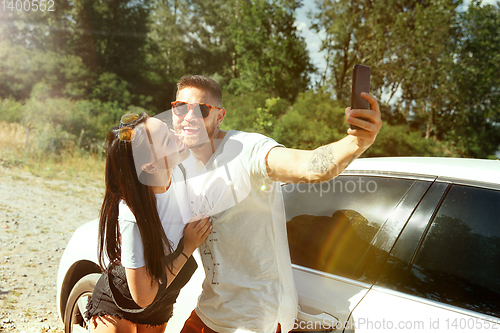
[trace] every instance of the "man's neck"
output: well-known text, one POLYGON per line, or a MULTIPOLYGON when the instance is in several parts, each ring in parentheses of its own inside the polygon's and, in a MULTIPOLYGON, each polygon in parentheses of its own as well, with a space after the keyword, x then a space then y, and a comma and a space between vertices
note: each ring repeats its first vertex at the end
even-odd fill
POLYGON ((219 130, 216 135, 212 138, 205 144, 199 147, 194 148, 190 148, 191 153, 198 162, 202 162, 203 166, 207 164, 210 159, 215 152, 227 133, 228 132, 219 130))

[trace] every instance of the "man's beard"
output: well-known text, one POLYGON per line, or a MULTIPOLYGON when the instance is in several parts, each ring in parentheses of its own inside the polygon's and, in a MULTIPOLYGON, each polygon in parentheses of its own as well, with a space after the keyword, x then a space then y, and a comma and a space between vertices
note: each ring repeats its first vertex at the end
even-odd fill
POLYGON ((208 143, 210 143, 210 139, 213 139, 214 134, 215 130, 215 126, 210 128, 206 128, 206 133, 202 133, 201 135, 196 135, 186 136, 183 138, 183 142, 187 148, 191 149, 195 149, 200 148, 207 144, 208 143))
POLYGON ((195 144, 197 143, 191 144, 186 144, 186 147, 189 149, 195 149, 203 147, 206 143, 209 143, 207 142, 203 142, 205 143, 201 143, 195 144))

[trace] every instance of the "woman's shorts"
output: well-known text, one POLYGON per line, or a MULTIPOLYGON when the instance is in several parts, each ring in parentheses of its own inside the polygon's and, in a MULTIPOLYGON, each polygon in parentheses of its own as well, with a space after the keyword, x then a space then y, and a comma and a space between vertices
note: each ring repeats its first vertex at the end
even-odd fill
POLYGON ((116 266, 111 269, 109 273, 103 272, 94 289, 92 296, 87 305, 87 310, 84 315, 87 321, 96 316, 110 316, 121 319, 125 319, 133 323, 154 326, 164 325, 171 318, 174 304, 182 287, 188 282, 197 267, 196 262, 191 256, 176 277, 168 287, 158 294, 154 302, 149 306, 142 310, 133 300, 126 280, 124 267, 120 266, 116 266))

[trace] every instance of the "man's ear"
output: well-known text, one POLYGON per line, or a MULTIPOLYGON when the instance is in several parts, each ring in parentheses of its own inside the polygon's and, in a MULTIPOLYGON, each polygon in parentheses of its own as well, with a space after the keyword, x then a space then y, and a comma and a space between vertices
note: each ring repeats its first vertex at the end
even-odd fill
POLYGON ((223 107, 218 110, 217 119, 217 124, 221 124, 225 116, 225 112, 226 114, 225 107, 224 109, 223 107))
POLYGON ((147 173, 150 174, 156 173, 158 170, 155 166, 150 163, 149 163, 141 166, 141 170, 142 170, 147 173))

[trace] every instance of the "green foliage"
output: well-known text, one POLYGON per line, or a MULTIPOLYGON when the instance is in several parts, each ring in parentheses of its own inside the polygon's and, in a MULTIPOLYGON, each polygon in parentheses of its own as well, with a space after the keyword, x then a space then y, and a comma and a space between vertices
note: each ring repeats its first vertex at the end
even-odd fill
POLYGON ((5 121, 11 123, 15 122, 19 123, 23 116, 23 104, 16 101, 11 98, 7 98, 0 101, 0 121, 5 121))
POLYGON ((114 73, 128 82, 135 85, 139 84, 138 80, 142 76, 141 71, 144 67, 144 50, 148 29, 147 25, 148 21, 150 1, 145 0, 137 1, 130 1, 113 0, 105 1, 81 0, 75 2, 69 14, 74 18, 71 27, 74 33, 68 38, 68 46, 71 51, 81 56, 88 67, 100 74, 106 72, 114 73))
POLYGON ((77 147, 97 151, 110 127, 117 124, 120 116, 131 108, 148 109, 152 115, 167 109, 174 98, 176 81, 183 75, 202 74, 216 78, 224 89, 224 105, 228 113, 222 127, 264 133, 291 147, 308 149, 340 139, 346 132, 344 109, 349 103, 352 67, 356 62, 372 66, 372 90, 377 97, 386 92, 393 98, 391 106, 381 105, 385 125, 369 155, 453 155, 456 150, 463 157, 486 157, 492 155, 500 145, 500 9, 474 0, 465 13, 456 12, 461 0, 316 0, 317 8, 313 29, 326 33, 323 45, 328 67, 315 91, 308 91, 309 76, 313 71, 304 40, 298 33, 295 23, 295 12, 302 2, 298 0, 106 0, 59 0, 55 12, 0 12, 0 40, 0 119, 29 125, 32 138, 36 135, 38 151, 59 151, 65 147, 77 147))
POLYGON ((44 100, 33 99, 28 101, 25 106, 25 113, 23 122, 29 130, 30 141, 32 146, 27 149, 31 152, 43 153, 60 151, 64 149, 74 148, 73 144, 76 140, 76 135, 64 127, 68 124, 73 125, 71 119, 67 119, 71 114, 67 112, 72 109, 72 104, 69 100, 61 99, 53 99, 49 98, 44 100))
MULTIPOLYGON (((310 91, 299 94, 293 106, 278 98, 270 98, 264 94, 239 96, 230 95, 224 104, 226 111, 226 116, 223 129, 235 129, 253 132, 258 132, 272 137, 278 142, 289 148, 304 149, 313 149, 338 140, 345 137, 348 125, 345 121, 345 107, 333 99, 324 91, 310 91), (251 103, 259 99, 260 103, 251 103)), ((409 125, 397 125, 397 121, 400 116, 388 107, 383 105, 383 114, 393 118, 384 125, 374 145, 363 156, 457 156, 449 148, 433 139, 426 140, 418 130, 411 130, 409 125)))
POLYGON ((326 51, 327 55, 326 60, 328 69, 332 73, 328 78, 325 71, 322 78, 321 87, 331 87, 338 101, 342 103, 349 103, 352 69, 355 63, 365 64, 369 58, 363 47, 368 39, 373 38, 372 29, 369 19, 371 12, 367 1, 361 0, 315 0, 319 11, 314 17, 315 22, 311 27, 319 33, 324 32, 326 36, 322 43, 321 51, 326 51))
MULTIPOLYGON (((106 135, 111 128, 119 124, 120 117, 129 111, 120 107, 117 102, 104 102, 97 100, 80 100, 76 101, 62 98, 47 98, 46 90, 47 86, 40 84, 34 88, 31 97, 23 107, 23 117, 21 122, 29 129, 32 145, 28 151, 38 153, 80 150, 81 149, 92 152, 101 152, 106 135)), ((138 107, 133 107, 133 112, 140 112, 145 111, 138 107)))
POLYGON ((243 0, 177 0, 157 3, 152 11, 151 34, 151 57, 164 72, 157 77, 167 84, 168 89, 172 89, 170 79, 189 74, 201 74, 217 77, 220 84, 236 95, 266 91, 270 96, 293 101, 298 93, 305 90, 309 82, 309 75, 313 70, 306 48, 305 40, 300 37, 295 26, 295 10, 300 5, 299 1, 293 0, 270 1, 266 0, 253 1, 243 0))
POLYGON ((106 72, 101 74, 93 85, 91 94, 88 96, 92 99, 97 99, 103 102, 112 102, 116 101, 121 107, 125 107, 131 103, 132 95, 127 89, 127 82, 119 77, 114 73, 106 72))
MULTIPOLYGON (((455 0, 418 1, 394 0, 376 0, 372 1, 358 0, 318 0, 318 6, 322 9, 316 16, 316 24, 312 26, 318 31, 325 30, 327 35, 322 48, 327 51, 329 68, 332 74, 330 78, 324 77, 324 84, 332 87, 338 101, 349 103, 353 65, 357 63, 372 66, 372 91, 376 91, 384 87, 392 96, 398 89, 402 90, 403 105, 407 114, 421 112, 428 114, 429 126, 429 134, 433 125, 433 114, 439 111, 442 107, 443 96, 449 91, 446 85, 453 58, 450 51, 454 46, 456 25, 456 8, 458 4, 455 0)), ((381 95, 379 90, 375 95, 381 95)))
POLYGON ((180 68, 180 72, 171 72, 176 77, 188 74, 218 75, 221 79, 218 83, 225 85, 234 75, 234 66, 236 57, 235 50, 235 42, 231 35, 231 23, 238 19, 242 0, 177 0, 161 4, 169 7, 170 21, 164 25, 173 33, 164 35, 163 38, 167 37, 163 44, 168 46, 168 55, 171 64, 175 59, 177 66, 173 70, 180 68))
POLYGON ((457 52, 454 70, 452 76, 457 88, 454 92, 455 104, 452 112, 446 115, 443 126, 445 130, 445 138, 456 146, 463 156, 483 158, 493 155, 500 146, 500 8, 490 5, 481 6, 479 1, 474 1, 469 6, 468 10, 460 15, 461 38, 457 52))
POLYGON ((87 69, 93 74, 96 79, 86 97, 91 99, 97 97, 104 102, 117 101, 125 108, 128 104, 140 105, 149 109, 161 110, 161 81, 156 80, 153 72, 157 69, 151 66, 148 45, 149 20, 152 7, 150 0, 130 0, 126 1, 116 0, 103 1, 87 0, 72 1, 70 6, 64 10, 65 16, 60 20, 66 24, 64 39, 66 52, 80 56, 87 69), (121 91, 129 91, 122 96, 115 94, 121 91), (111 95, 107 92, 116 93, 111 95))
POLYGON ((309 92, 299 94, 293 105, 284 99, 274 98, 265 93, 250 93, 243 95, 229 95, 224 98, 224 106, 226 110, 226 116, 222 125, 222 130, 234 129, 251 132, 258 132, 272 137, 279 142, 290 148, 311 149, 337 140, 345 136, 346 126, 344 122, 344 109, 327 94, 323 92, 307 91, 309 92))
POLYGON ((248 92, 244 94, 232 94, 228 92, 223 92, 223 105, 226 111, 226 115, 221 125, 221 129, 226 130, 233 129, 250 132, 257 130, 255 124, 258 118, 257 109, 265 107, 266 101, 270 97, 269 94, 260 92, 248 92))
POLYGON ((184 21, 183 17, 186 14, 185 1, 156 1, 153 5, 153 9, 151 13, 151 18, 149 24, 149 37, 148 42, 150 62, 155 64, 163 73, 157 73, 158 76, 170 75, 179 76, 185 74, 185 68, 183 59, 186 55, 186 43, 183 37, 190 25, 179 23, 184 21))
MULTIPOLYGON (((329 76, 324 75, 321 85, 333 91, 338 101, 349 103, 352 67, 356 62, 372 66, 371 90, 377 95, 388 93, 399 112, 390 114, 390 124, 406 126, 406 119, 411 118, 410 126, 428 139, 443 140, 456 147, 463 157, 486 157, 494 153, 500 143, 500 78, 498 74, 500 69, 500 21, 499 8, 491 5, 481 5, 479 1, 473 1, 464 13, 457 12, 460 0, 412 1, 402 0, 317 0, 318 11, 313 28, 326 33, 322 48, 326 51, 329 76), (395 102, 392 98, 400 95, 395 102)), ((408 135, 402 130, 395 131, 418 146, 417 133, 408 135)), ((421 148, 417 151, 407 148, 408 154, 420 154, 421 148)))
POLYGON ((28 49, 22 46, 16 45, 3 40, 0 44, 0 97, 12 97, 18 100, 22 100, 27 99, 36 83, 44 81, 50 88, 47 92, 52 96, 63 97, 78 98, 83 96, 88 88, 91 77, 89 73, 82 63, 82 59, 77 56, 61 54, 50 51, 44 51, 36 49, 28 49))
POLYGON ((293 101, 299 92, 305 91, 309 82, 309 75, 313 70, 306 48, 304 39, 298 36, 297 30, 294 24, 295 20, 294 13, 299 5, 298 1, 291 0, 273 1, 261 0, 257 1, 243 1, 240 5, 239 19, 232 22, 230 29, 233 31, 232 37, 235 43, 235 76, 232 80, 230 86, 238 93, 248 91, 253 89, 266 90, 273 96, 293 101))
MULTIPOLYGON (((384 57, 391 57, 391 61, 384 64, 385 75, 395 78, 399 77, 399 86, 402 91, 402 106, 406 115, 420 113, 425 115, 426 121, 425 135, 427 139, 432 135, 441 136, 440 115, 449 111, 449 95, 453 89, 449 75, 453 66, 453 51, 457 37, 456 28, 456 8, 459 4, 454 0, 439 0, 422 4, 415 2, 410 11, 398 12, 388 32, 384 32, 384 37, 390 41, 381 47, 389 50, 384 57), (407 33, 410 28, 411 34, 407 33)), ((375 43, 374 49, 382 46, 375 43)), ((392 13, 389 10, 388 16, 392 13)))
POLYGON ((425 139, 420 132, 410 130, 409 126, 399 125, 392 126, 390 125, 384 125, 379 133, 375 142, 367 151, 363 156, 368 157, 401 156, 445 156, 456 157, 456 154, 453 153, 442 144, 440 144, 433 139, 425 139))
MULTIPOLYGON (((63 54, 67 54, 67 38, 75 31, 70 28, 74 21, 69 13, 77 1, 63 0, 57 0, 52 7, 48 2, 34 1, 30 2, 30 10, 16 10, 3 10, 3 3, 0 12, 0 22, 5 23, 0 25, 0 35, 2 40, 6 40, 16 45, 43 51, 51 51, 63 54), (36 10, 35 5, 38 7, 36 10)), ((14 1, 13 6, 19 5, 19 1, 14 1)), ((10 5, 11 1, 5 1, 6 6, 10 5)), ((27 2, 22 1, 22 6, 27 6, 27 2)))
POLYGON ((279 98, 270 98, 266 99, 265 103, 265 107, 260 107, 256 109, 256 114, 257 116, 254 125, 255 131, 261 133, 269 135, 273 135, 277 125, 277 118, 281 115, 286 113, 289 106, 289 101, 283 100, 279 98))
MULTIPOLYGON (((172 1, 154 1, 151 6, 150 16, 148 22, 148 36, 145 47, 147 71, 144 72, 144 77, 147 79, 149 88, 148 94, 154 98, 153 104, 158 112, 168 109, 171 101, 175 99, 176 83, 177 79, 190 73, 194 73, 198 74, 207 72, 195 70, 189 67, 189 63, 193 58, 191 53, 193 48, 189 44, 190 31, 195 30, 186 20, 190 17, 188 1, 180 0, 172 1)), ((203 51, 199 56, 206 56, 203 51)))
POLYGON ((223 105, 226 110, 226 116, 221 128, 224 130, 235 129, 250 132, 256 132, 270 136, 274 135, 277 124, 280 117, 288 112, 290 108, 290 103, 286 100, 279 98, 272 98, 268 92, 249 92, 249 93, 236 95, 228 93, 224 93, 223 105))
POLYGON ((279 142, 290 148, 307 149, 313 149, 325 144, 338 140, 346 135, 346 126, 344 120, 344 108, 337 102, 331 99, 329 95, 321 91, 317 92, 309 91, 308 92, 299 94, 296 101, 290 109, 279 120, 272 134, 273 137, 279 142))

